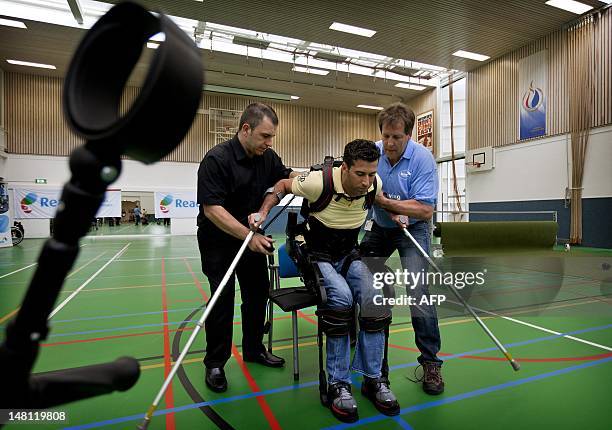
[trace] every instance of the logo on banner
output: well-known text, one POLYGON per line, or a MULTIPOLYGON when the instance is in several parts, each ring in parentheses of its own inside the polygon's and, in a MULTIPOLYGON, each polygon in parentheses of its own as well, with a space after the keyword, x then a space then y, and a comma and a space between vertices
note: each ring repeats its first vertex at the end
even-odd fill
POLYGON ((35 193, 29 193, 20 201, 21 208, 24 213, 30 213, 32 212, 32 208, 30 206, 37 201, 38 197, 35 193))
POLYGON ((544 95, 542 90, 538 87, 534 88, 534 84, 532 80, 529 88, 523 95, 522 102, 522 106, 526 111, 531 112, 536 111, 542 104, 544 99, 544 95))
POLYGON ((166 195, 160 202, 159 206, 162 213, 167 213, 169 212, 169 208, 168 206, 172 203, 173 199, 173 195, 166 195))

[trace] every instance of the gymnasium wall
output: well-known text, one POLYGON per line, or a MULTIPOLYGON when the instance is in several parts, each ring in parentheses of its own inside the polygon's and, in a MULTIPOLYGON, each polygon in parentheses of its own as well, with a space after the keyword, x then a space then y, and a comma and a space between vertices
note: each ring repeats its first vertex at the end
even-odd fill
MULTIPOLYGON (((531 141, 527 143, 506 146, 495 149, 495 168, 489 171, 467 174, 467 194, 470 211, 535 211, 554 210, 558 212, 559 238, 569 238, 570 210, 565 203, 565 188, 569 186, 570 164, 569 135, 565 134, 531 141)), ((583 246, 612 248, 612 179, 612 126, 591 129, 586 156, 583 184, 583 246)))
MULTIPOLYGON (((289 103, 238 96, 206 93, 201 101, 200 110, 181 146, 168 156, 165 160, 183 162, 200 162, 204 154, 216 143, 215 135, 209 132, 208 108, 215 108, 242 111, 249 103, 260 101, 270 104, 276 111, 280 119, 275 148, 287 166, 308 166, 320 161, 324 154, 341 155, 345 143, 357 138, 376 139, 379 135, 376 123, 376 114, 338 111, 302 106, 297 102, 289 103)), ((7 152, 18 154, 40 154, 62 156, 68 155, 72 149, 83 142, 68 129, 63 118, 61 100, 63 80, 58 78, 14 73, 5 73, 6 126, 7 132, 7 152)), ((129 87, 124 91, 123 110, 137 97, 139 88, 129 87)))
POLYGON ((565 188, 570 186, 571 160, 569 109, 571 86, 575 84, 568 58, 574 58, 576 53, 592 49, 594 59, 588 65, 588 70, 593 78, 595 90, 590 124, 591 128, 585 164, 583 199, 583 245, 612 248, 612 224, 609 220, 612 212, 612 115, 612 8, 608 8, 593 22, 585 24, 593 31, 582 32, 589 37, 576 38, 571 33, 575 26, 561 29, 468 73, 467 80, 467 144, 468 150, 490 146, 495 147, 495 168, 489 172, 472 173, 467 176, 467 195, 470 211, 487 210, 513 211, 526 210, 554 210, 558 212, 559 238, 569 238, 570 210, 565 201, 565 188), (518 129, 519 101, 520 97, 518 85, 518 60, 546 48, 549 56, 546 136, 519 142, 518 129))
POLYGON ((594 60, 588 64, 588 69, 593 78, 595 87, 591 128, 612 124, 612 8, 607 8, 596 22, 589 24, 593 26, 590 38, 583 38, 576 41, 572 38, 568 29, 561 29, 521 48, 492 61, 481 67, 468 73, 467 78, 467 148, 472 149, 490 146, 497 147, 519 143, 518 124, 520 94, 518 60, 545 49, 549 51, 548 75, 547 121, 546 128, 547 136, 561 135, 570 131, 569 117, 570 87, 576 84, 576 79, 572 77, 568 58, 572 58, 576 53, 593 48, 594 60))

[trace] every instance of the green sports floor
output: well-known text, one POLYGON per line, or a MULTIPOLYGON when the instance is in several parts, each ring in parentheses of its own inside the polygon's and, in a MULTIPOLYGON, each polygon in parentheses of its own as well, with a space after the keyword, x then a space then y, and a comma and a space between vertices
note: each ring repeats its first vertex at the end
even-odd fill
MULTIPOLYGON (((353 427, 367 429, 610 429, 612 425, 612 271, 606 263, 612 261, 612 250, 574 248, 569 252, 555 251, 568 268, 593 264, 602 265, 598 273, 552 274, 544 268, 502 262, 489 266, 490 283, 497 288, 491 297, 510 297, 536 291, 554 290, 546 305, 535 306, 542 295, 536 294, 530 303, 509 300, 481 315, 486 323, 523 367, 515 373, 475 321, 455 305, 439 309, 445 393, 436 397, 428 396, 413 381, 417 355, 408 310, 396 306, 389 345, 390 380, 402 408, 400 417, 383 417, 359 392, 360 377, 353 377, 361 421, 350 425, 340 423, 319 403, 316 334, 316 318, 313 307, 299 313, 300 355, 300 381, 292 381, 291 316, 275 308, 274 352, 288 360, 285 369, 271 369, 242 361, 240 304, 236 303, 233 355, 225 368, 230 387, 226 393, 216 394, 205 388, 202 362, 205 338, 200 334, 159 406, 149 429, 337 429, 353 427)), ((51 319, 51 335, 44 341, 34 372, 43 372, 111 361, 125 354, 137 358, 141 366, 141 377, 131 390, 62 406, 55 410, 67 411, 69 422, 63 425, 8 425, 4 428, 134 429, 139 424, 200 316, 211 290, 201 271, 195 236, 155 236, 169 232, 169 228, 153 224, 148 226, 122 225, 102 228, 81 241, 81 253, 67 279, 57 305, 82 286, 82 290, 51 319)), ((34 269, 43 240, 25 239, 19 246, 0 250, 0 340, 4 335, 4 325, 15 315, 34 269)), ((297 285, 297 280, 283 280, 283 286, 297 285)))

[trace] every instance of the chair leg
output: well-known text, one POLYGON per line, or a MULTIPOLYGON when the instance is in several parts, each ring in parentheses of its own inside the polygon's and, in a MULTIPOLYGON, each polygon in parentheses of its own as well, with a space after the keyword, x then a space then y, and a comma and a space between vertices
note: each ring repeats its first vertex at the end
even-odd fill
POLYGON ((320 324, 318 328, 317 338, 319 369, 319 383, 320 401, 325 407, 329 407, 327 392, 327 377, 324 369, 323 354, 323 333, 320 324))
POLYGON ((274 305, 273 303, 270 299, 268 302, 268 308, 267 312, 268 316, 267 327, 266 326, 268 333, 268 352, 272 353, 273 337, 273 319, 274 305))
POLYGON ((293 342, 293 366, 294 380, 297 381, 299 380, 299 359, 298 340, 299 342, 298 335, 298 328, 297 311, 292 311, 292 320, 293 342))
MULTIPOLYGON (((268 333, 268 352, 272 353, 273 337, 273 327, 274 307, 274 303, 268 298, 267 320, 264 327, 264 333, 268 333)), ((280 279, 278 275, 278 266, 274 265, 273 257, 269 257, 270 285, 270 289, 269 293, 276 289, 280 288, 280 279)))

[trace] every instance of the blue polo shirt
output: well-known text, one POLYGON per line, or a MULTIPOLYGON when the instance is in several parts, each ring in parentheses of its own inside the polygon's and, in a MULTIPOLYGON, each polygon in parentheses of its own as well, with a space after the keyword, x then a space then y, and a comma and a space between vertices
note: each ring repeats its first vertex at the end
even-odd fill
MULTIPOLYGON (((383 190, 389 198, 400 200, 415 200, 435 207, 437 199, 438 187, 438 181, 436 163, 434 157, 428 149, 410 139, 400 160, 393 167, 384 152, 382 141, 375 142, 381 153, 377 171, 382 180, 383 190)), ((375 205, 373 209, 373 218, 379 226, 387 228, 398 227, 395 223, 391 220, 386 211, 375 205)), ((419 220, 411 218, 409 223, 413 224, 419 220)))

